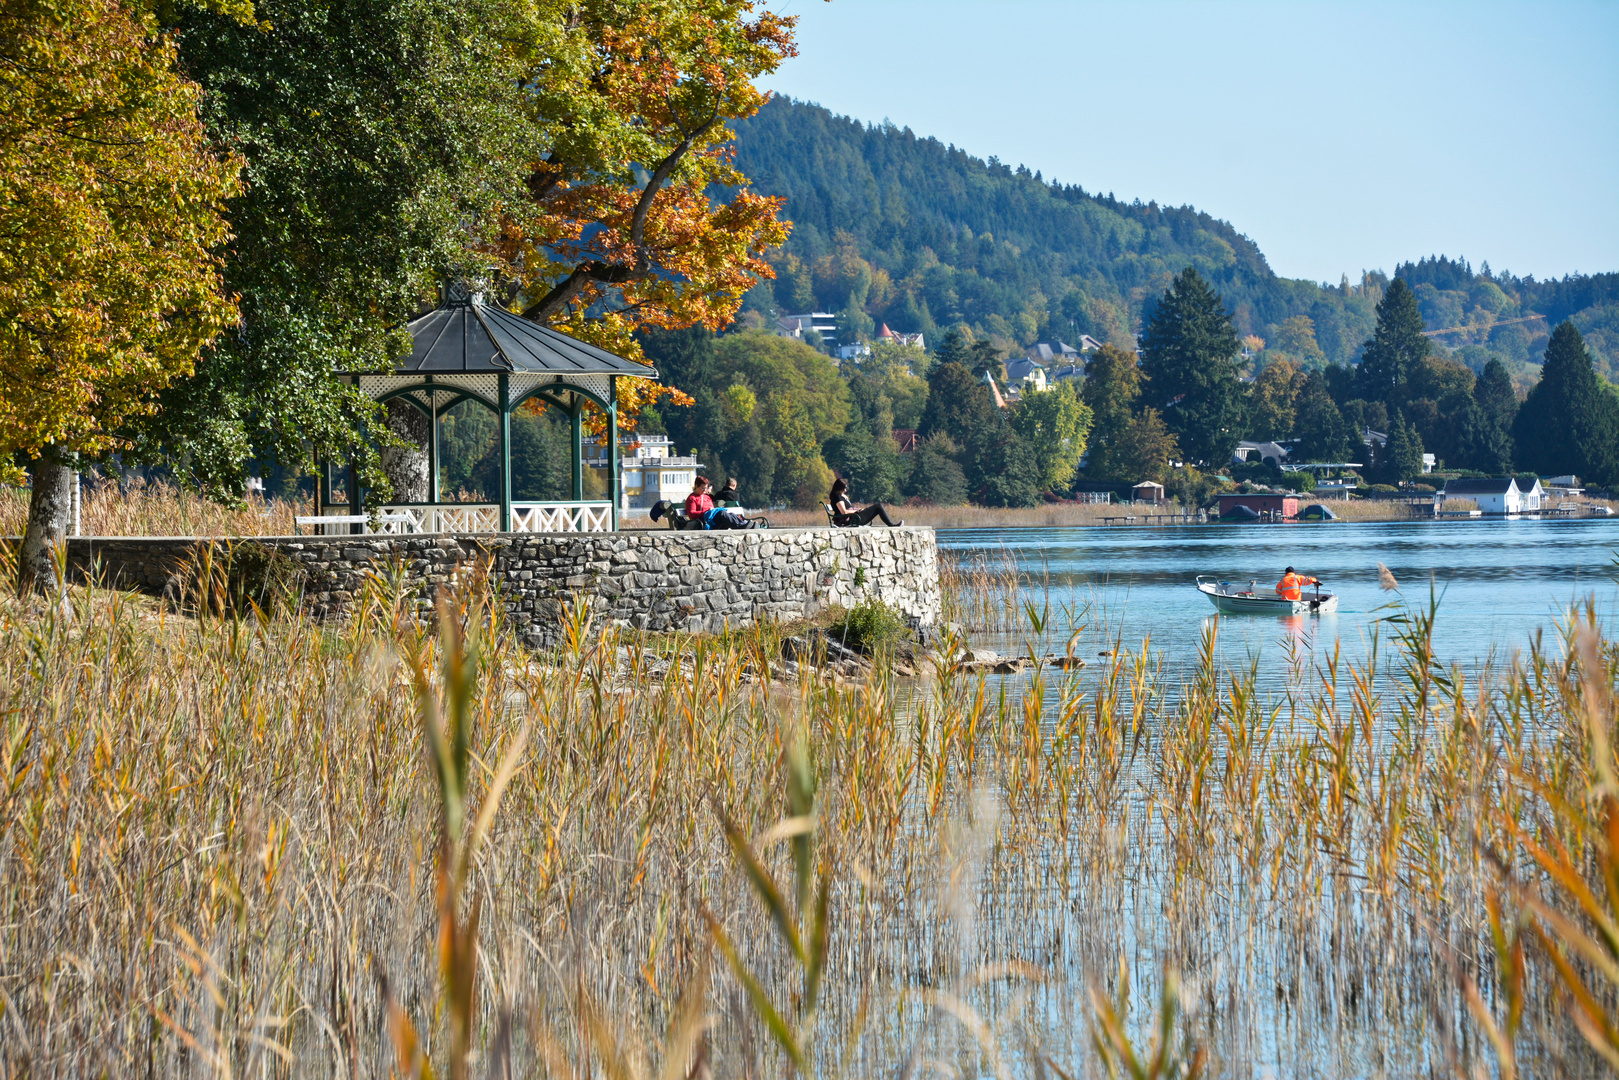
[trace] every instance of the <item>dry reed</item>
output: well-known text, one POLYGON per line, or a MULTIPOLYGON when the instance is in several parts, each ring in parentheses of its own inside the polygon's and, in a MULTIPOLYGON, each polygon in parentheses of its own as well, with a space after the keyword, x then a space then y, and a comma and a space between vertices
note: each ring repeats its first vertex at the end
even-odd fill
MULTIPOLYGON (((81 534, 89 536, 286 536, 298 533, 294 517, 313 513, 312 505, 251 497, 239 506, 228 506, 208 499, 193 491, 166 482, 147 483, 138 479, 124 486, 110 480, 84 483, 81 516, 81 534)), ((20 536, 26 524, 29 492, 24 488, 0 488, 0 536, 20 536)))
MULTIPOLYGON (((713 639, 647 640, 592 630, 585 602, 572 608, 556 655, 526 654, 501 631, 499 598, 476 580, 438 610, 439 634, 420 627, 398 576, 373 578, 353 622, 323 628, 298 619, 181 617, 147 599, 88 589, 55 604, 0 602, 0 1075, 392 1076, 426 1063, 453 1076, 718 1075, 1104 1075, 1160 1055, 1218 1076, 1469 1075, 1506 1059, 1520 1076, 1596 1076, 1606 1069, 1569 1015, 1567 966, 1610 1024, 1617 994, 1554 921, 1599 938, 1614 915, 1613 893, 1570 899, 1570 876, 1599 881, 1615 866, 1588 797, 1612 777, 1614 651, 1585 615, 1571 615, 1564 649, 1538 647, 1520 668, 1472 680, 1431 655, 1432 608, 1397 612, 1385 647, 1358 666, 1327 655, 1280 700, 1259 695, 1253 671, 1220 669, 1211 629, 1189 685, 1164 687, 1145 650, 1121 650, 1097 668, 995 682, 940 670, 924 684, 769 679, 780 645, 769 627, 713 639), (1497 948, 1504 932, 1531 922, 1545 931, 1530 949, 1497 948), (1534 850, 1567 855, 1548 872, 1534 850)), ((990 565, 955 587, 1008 590, 990 565)))

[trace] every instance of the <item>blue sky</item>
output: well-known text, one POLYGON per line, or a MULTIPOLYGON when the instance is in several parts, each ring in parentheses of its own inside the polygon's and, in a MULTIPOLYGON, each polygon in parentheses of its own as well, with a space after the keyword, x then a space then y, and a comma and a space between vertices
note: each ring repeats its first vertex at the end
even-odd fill
POLYGON ((1203 209, 1254 238, 1280 275, 1326 281, 1438 252, 1536 277, 1619 270, 1619 2, 1441 3, 1068 2, 1021 0, 770 0, 770 9, 799 16, 800 53, 764 85, 862 120, 895 124, 1093 191, 1203 209))

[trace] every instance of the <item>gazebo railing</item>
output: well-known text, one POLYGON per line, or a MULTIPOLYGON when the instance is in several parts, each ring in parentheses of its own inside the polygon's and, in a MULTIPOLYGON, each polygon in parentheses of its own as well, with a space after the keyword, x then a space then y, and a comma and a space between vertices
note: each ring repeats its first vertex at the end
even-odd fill
MULTIPOLYGON (((441 503, 437 504, 391 504, 374 507, 374 516, 364 524, 364 532, 374 534, 455 533, 494 533, 499 531, 500 507, 498 503, 441 503)), ((612 503, 607 501, 577 501, 547 502, 515 501, 511 504, 511 533, 607 532, 613 529, 612 503)), ((344 517, 343 523, 319 527, 322 533, 345 532, 349 529, 346 504, 328 504, 325 515, 344 517)))
POLYGON ((539 503, 514 501, 511 505, 511 532, 520 533, 604 532, 613 530, 613 504, 607 501, 539 503))

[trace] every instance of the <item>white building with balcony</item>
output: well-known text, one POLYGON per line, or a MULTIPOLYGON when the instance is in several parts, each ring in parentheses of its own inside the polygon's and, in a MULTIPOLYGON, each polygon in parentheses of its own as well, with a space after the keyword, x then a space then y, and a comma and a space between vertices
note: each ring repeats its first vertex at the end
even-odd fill
MULTIPOLYGON (((695 456, 679 456, 667 435, 637 435, 633 433, 620 438, 620 490, 622 494, 621 510, 648 509, 658 500, 683 501, 691 492, 695 478, 702 466, 695 456)), ((583 449, 586 464, 593 468, 606 468, 608 464, 607 445, 601 435, 584 439, 583 449)))

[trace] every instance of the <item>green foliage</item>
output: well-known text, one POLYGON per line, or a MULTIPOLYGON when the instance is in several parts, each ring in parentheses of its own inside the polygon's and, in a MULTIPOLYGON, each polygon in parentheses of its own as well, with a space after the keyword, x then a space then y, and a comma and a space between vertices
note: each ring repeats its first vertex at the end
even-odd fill
POLYGON ((1145 392, 1154 407, 1161 410, 1182 451, 1192 460, 1218 466, 1228 460, 1243 431, 1243 401, 1236 367, 1240 340, 1221 298, 1190 265, 1176 279, 1154 307, 1141 339, 1141 369, 1147 385, 1145 392))
POLYGON ((1246 426, 1249 438, 1257 440, 1286 438, 1295 428, 1297 400, 1307 379, 1297 362, 1286 358, 1274 359, 1258 374, 1248 392, 1248 420, 1246 426))
POLYGON ((1512 432, 1519 467, 1547 475, 1576 474, 1588 483, 1604 485, 1619 483, 1619 403, 1595 370, 1581 335, 1571 322, 1564 321, 1554 330, 1545 354, 1542 377, 1517 412, 1512 432))
POLYGON ((922 414, 918 433, 925 437, 942 433, 958 444, 967 444, 974 432, 997 424, 999 410, 989 389, 973 376, 966 364, 942 358, 928 377, 929 392, 926 406, 922 414))
POLYGON ((1005 347, 1085 334, 1126 347, 1145 300, 1188 264, 1216 282, 1237 311, 1242 333, 1263 333, 1292 316, 1308 315, 1326 358, 1347 363, 1371 327, 1376 285, 1333 288, 1275 277, 1256 245, 1235 227, 1189 207, 1169 207, 1088 193, 1076 185, 1049 184, 1030 171, 970 157, 965 151, 887 124, 870 126, 779 96, 752 118, 736 123, 738 162, 760 192, 783 197, 794 231, 778 257, 773 306, 779 311, 847 310, 853 259, 865 263, 870 283, 861 309, 870 317, 902 331, 923 331, 933 343, 945 329, 962 324, 1005 347))
POLYGON ((909 631, 904 617, 877 599, 867 599, 839 613, 826 629, 827 637, 848 648, 867 653, 874 653, 899 641, 909 631))
POLYGON ((519 163, 539 152, 526 125, 512 122, 522 100, 506 39, 518 10, 500 0, 323 0, 310 4, 263 0, 248 24, 194 5, 174 8, 180 67, 203 87, 202 116, 212 139, 245 158, 245 191, 228 206, 233 237, 224 267, 226 289, 240 295, 242 327, 218 343, 192 376, 162 396, 163 412, 139 430, 141 456, 181 463, 193 480, 213 491, 240 493, 254 459, 307 469, 312 455, 341 460, 358 451, 371 483, 383 483, 371 441, 381 435, 376 411, 361 395, 332 381, 333 371, 385 368, 410 345, 400 328, 447 269, 464 261, 468 221, 489 220, 502 199, 520 192, 519 163))
POLYGON ((966 502, 968 493, 966 475, 957 460, 961 449, 942 433, 921 441, 910 457, 910 468, 904 489, 907 495, 942 506, 958 505, 966 502))
MULTIPOLYGON (((788 503, 809 508, 818 505, 832 479, 821 448, 846 433, 852 417, 850 388, 831 359, 803 342, 750 330, 719 337, 698 326, 685 330, 648 332, 641 337, 642 346, 664 380, 692 396, 692 406, 664 405, 659 414, 673 441, 683 453, 694 449, 713 478, 736 477, 745 500, 751 503, 788 503)), ((897 481, 897 461, 887 467, 897 481)))
POLYGON ((1320 372, 1310 372, 1305 377, 1296 402, 1294 434, 1298 442, 1295 453, 1298 461, 1325 463, 1361 460, 1353 455, 1362 448, 1357 432, 1352 430, 1328 392, 1326 380, 1320 372))
POLYGON ((1408 399, 1410 381, 1423 361, 1431 352, 1432 344, 1423 333, 1423 319, 1415 295, 1403 279, 1395 278, 1377 305, 1377 324, 1372 337, 1364 343, 1357 379, 1359 393, 1365 398, 1396 406, 1408 399))
POLYGON ((1131 480, 1130 471, 1120 457, 1126 432, 1132 423, 1136 403, 1140 393, 1141 373, 1134 355, 1107 344, 1090 359, 1081 393, 1082 401, 1092 410, 1092 424, 1088 448, 1087 476, 1096 480, 1119 481, 1131 480))
POLYGON ((1424 448, 1419 433, 1405 419, 1403 413, 1397 413, 1390 427, 1387 442, 1377 456, 1377 477, 1382 483, 1396 485, 1413 480, 1422 474, 1424 448))
POLYGON ((1071 381, 1065 381, 1046 391, 1025 393, 1012 412, 1011 425, 1033 452, 1039 468, 1038 487, 1045 492, 1066 491, 1073 482, 1079 461, 1084 454, 1092 422, 1091 411, 1081 400, 1071 381))

